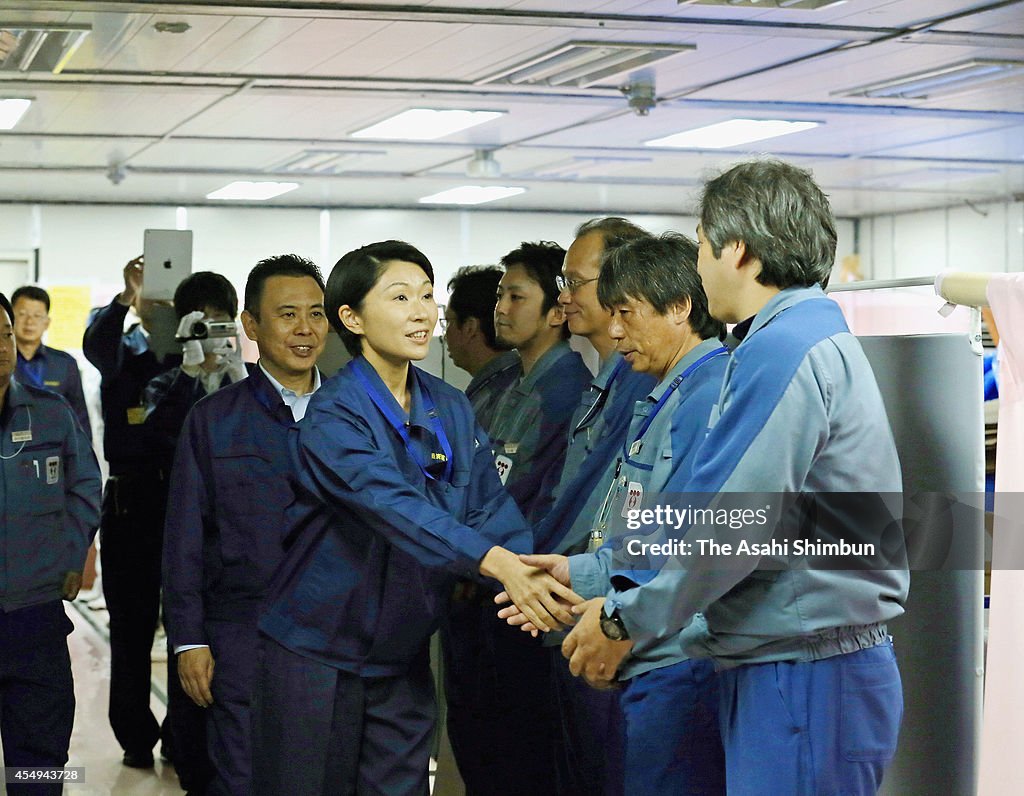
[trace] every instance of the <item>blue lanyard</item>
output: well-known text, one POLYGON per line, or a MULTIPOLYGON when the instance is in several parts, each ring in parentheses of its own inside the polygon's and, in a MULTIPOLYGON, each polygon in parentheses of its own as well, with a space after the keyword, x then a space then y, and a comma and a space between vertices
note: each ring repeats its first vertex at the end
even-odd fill
POLYGON ((635 461, 630 458, 630 453, 634 445, 642 439, 656 417, 673 393, 688 376, 708 360, 728 352, 726 347, 722 346, 706 354, 688 367, 674 379, 648 415, 636 436, 632 441, 626 440, 623 447, 623 462, 643 470, 653 470, 653 466, 635 461))
MULTIPOLYGON (((365 390, 368 396, 380 411, 390 425, 402 439, 407 451, 427 479, 439 480, 428 471, 426 462, 422 460, 410 437, 409 427, 405 420, 394 412, 392 407, 362 370, 367 365, 358 359, 352 362, 353 371, 365 390)), ((450 483, 453 469, 453 451, 432 398, 425 385, 420 384, 424 403, 424 409, 430 420, 432 428, 446 457, 444 472, 444 480, 450 483)))
POLYGON ((573 431, 575 433, 599 411, 605 402, 606 398, 619 374, 628 364, 625 359, 620 359, 611 373, 607 382, 607 387, 603 390, 576 425, 573 431))

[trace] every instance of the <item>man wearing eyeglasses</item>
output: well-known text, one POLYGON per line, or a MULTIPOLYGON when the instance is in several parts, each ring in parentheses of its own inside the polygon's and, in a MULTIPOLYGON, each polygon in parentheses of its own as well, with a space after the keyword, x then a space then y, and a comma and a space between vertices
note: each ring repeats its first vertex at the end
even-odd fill
POLYGON ((73 356, 63 351, 51 348, 43 344, 42 339, 50 324, 50 296, 43 288, 29 285, 20 287, 12 293, 11 302, 14 312, 14 332, 18 352, 16 374, 21 383, 56 392, 67 400, 88 439, 92 439, 91 426, 83 392, 79 367, 73 356))
MULTIPOLYGON (((574 554, 586 551, 592 527, 629 426, 635 402, 643 400, 656 383, 653 378, 633 370, 617 351, 608 330, 612 315, 598 301, 597 284, 605 255, 628 242, 651 237, 648 232, 623 217, 594 218, 579 226, 564 259, 561 276, 555 278, 569 331, 588 340, 600 356, 600 370, 585 390, 571 422, 565 462, 553 493, 554 507, 535 528, 535 549, 540 553, 574 554)), ((548 633, 543 644, 551 649, 553 698, 560 707, 562 743, 556 759, 559 793, 622 794, 624 745, 623 726, 618 691, 596 691, 572 676, 561 654, 562 633, 548 633)))

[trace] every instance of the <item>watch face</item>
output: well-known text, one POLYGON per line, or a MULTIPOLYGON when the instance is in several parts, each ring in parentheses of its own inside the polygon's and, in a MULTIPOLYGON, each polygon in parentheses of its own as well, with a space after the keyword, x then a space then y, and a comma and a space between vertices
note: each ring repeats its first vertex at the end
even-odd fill
POLYGON ((600 627, 605 636, 611 640, 616 641, 622 641, 626 636, 624 628, 616 619, 606 616, 602 613, 600 620, 600 627))

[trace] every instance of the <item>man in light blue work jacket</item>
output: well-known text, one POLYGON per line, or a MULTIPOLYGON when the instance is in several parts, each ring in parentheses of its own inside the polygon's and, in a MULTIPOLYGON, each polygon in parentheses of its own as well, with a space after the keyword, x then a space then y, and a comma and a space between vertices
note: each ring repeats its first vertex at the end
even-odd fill
MULTIPOLYGON (((705 184, 700 213, 698 266, 713 317, 736 324, 734 346, 708 436, 694 458, 692 474, 664 487, 703 508, 741 505, 753 497, 769 503, 771 522, 682 526, 666 534, 665 541, 695 543, 700 537, 739 552, 740 543, 771 543, 778 529, 812 539, 822 528, 815 518, 831 520, 829 531, 854 541, 900 531, 884 496, 901 491, 900 466, 882 399, 867 359, 836 304, 823 294, 834 259, 837 235, 827 199, 807 172, 776 160, 740 164, 705 184)), ((565 642, 572 669, 600 682, 612 677, 627 653, 665 635, 666 628, 684 628, 703 611, 709 632, 681 640, 689 654, 713 657, 720 672, 722 734, 730 794, 826 793, 874 794, 895 751, 902 714, 902 686, 886 622, 903 613, 910 580, 904 556, 892 555, 824 567, 795 551, 730 557, 684 555, 682 549, 654 578, 641 577, 626 554, 600 613, 589 611, 565 642)))
MULTIPOLYGON (((17 361, 13 330, 13 311, 5 296, 0 294, 0 537, 0 731, 5 765, 10 776, 18 768, 39 767, 59 768, 66 765, 75 709, 72 674, 66 638, 73 628, 61 601, 77 597, 86 553, 99 523, 100 473, 87 436, 76 421, 66 400, 53 392, 21 384, 12 377, 17 361)), ((61 782, 38 786, 33 793, 61 794, 61 782)))

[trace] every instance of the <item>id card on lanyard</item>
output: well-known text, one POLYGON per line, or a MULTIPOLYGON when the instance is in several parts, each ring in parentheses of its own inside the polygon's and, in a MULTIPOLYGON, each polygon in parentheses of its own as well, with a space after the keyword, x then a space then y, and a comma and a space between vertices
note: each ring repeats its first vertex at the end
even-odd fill
MULTIPOLYGON (((407 452, 427 479, 436 481, 440 480, 428 470, 428 465, 412 443, 408 424, 395 410, 362 368, 371 367, 359 358, 352 362, 353 372, 369 397, 393 429, 402 439, 407 452)), ((443 477, 444 482, 450 482, 453 470, 453 451, 431 395, 424 385, 420 384, 425 412, 429 418, 432 430, 438 441, 446 458, 443 477)))

